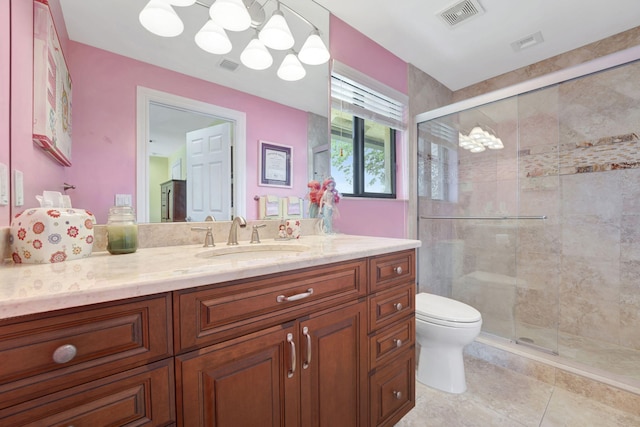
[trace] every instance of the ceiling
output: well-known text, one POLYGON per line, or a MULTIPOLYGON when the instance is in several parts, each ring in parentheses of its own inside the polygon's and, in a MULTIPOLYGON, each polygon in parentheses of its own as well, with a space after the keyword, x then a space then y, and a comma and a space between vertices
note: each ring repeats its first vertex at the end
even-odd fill
MULTIPOLYGON (((75 41, 201 79, 230 87, 306 111, 326 115, 328 106, 327 84, 329 65, 305 66, 307 74, 301 81, 285 82, 276 76, 277 68, 287 52, 270 50, 275 63, 266 71, 255 71, 240 65, 234 72, 220 66, 224 59, 240 64, 240 53, 254 35, 254 31, 236 32, 227 31, 234 48, 228 55, 214 55, 199 48, 194 41, 194 36, 209 18, 208 8, 197 4, 187 7, 173 7, 185 26, 183 33, 176 37, 165 38, 150 33, 139 23, 138 16, 149 0, 60 0, 69 39, 75 41)), ((282 2, 295 10, 310 21, 318 28, 325 43, 329 47, 329 15, 327 11, 311 0, 286 0, 282 2)), ((296 41, 294 49, 299 50, 313 28, 282 8, 296 41)), ((248 4, 257 1, 263 4, 268 18, 277 5, 274 0, 245 0, 248 4)), ((214 0, 198 0, 204 5, 212 4, 214 0)))
MULTIPOLYGON (((323 38, 328 39, 328 21, 327 10, 402 59, 427 73, 450 89, 455 90, 602 39, 637 26, 640 21, 640 0, 585 1, 581 0, 475 0, 484 12, 451 27, 437 15, 459 0, 283 0, 284 4, 291 6, 321 29, 323 38), (542 34, 543 42, 515 53, 511 44, 538 32, 542 34)), ((200 50, 191 40, 206 18, 206 9, 197 5, 175 9, 185 23, 185 32, 176 39, 164 39, 146 32, 137 21, 137 16, 148 0, 61 0, 70 38, 91 45, 212 81, 220 80, 229 86, 247 84, 246 80, 256 80, 256 71, 247 70, 231 73, 216 66, 221 59, 200 50), (250 71, 247 77, 242 71, 250 71)), ((306 67, 311 76, 295 84, 282 84, 272 71, 273 82, 259 84, 249 90, 261 96, 272 97, 270 88, 281 94, 277 99, 296 98, 290 102, 306 110, 313 110, 309 100, 299 99, 301 85, 313 81, 316 74, 327 74, 324 66, 306 67)), ((309 29, 300 20, 288 19, 291 26, 301 26, 303 33, 309 29)), ((259 0, 268 9, 272 8, 273 0, 259 0)), ((209 5, 213 0, 201 0, 209 5)))
MULTIPOLYGON (((581 0, 471 0, 482 12, 451 27, 437 15, 460 1, 453 0, 282 0, 284 4, 296 10, 320 29, 321 35, 328 47, 329 12, 344 21, 406 62, 414 65, 454 91, 479 82, 605 38, 637 26, 640 21, 640 0, 585 1, 581 0), (512 43, 540 32, 543 42, 515 52, 512 43)), ((162 38, 148 32, 138 23, 138 14, 149 0, 60 0, 70 39, 195 77, 231 87, 307 111, 325 115, 327 111, 327 81, 329 65, 306 66, 307 76, 299 82, 284 82, 274 75, 280 60, 278 52, 272 51, 275 65, 266 71, 253 71, 241 65, 233 72, 220 68, 220 62, 226 58, 240 64, 238 48, 223 57, 203 52, 193 41, 193 37, 207 19, 207 9, 198 5, 174 8, 186 25, 183 34, 175 38, 162 38)), ((300 47, 310 29, 303 21, 289 16, 285 9, 285 15, 296 37, 296 50, 300 47)), ((248 44, 251 33, 229 33, 235 47, 248 44)), ((265 6, 268 17, 275 6, 275 0, 256 0, 265 6)), ((210 5, 214 0, 199 0, 210 5)))
POLYGON ((437 15, 459 0, 315 0, 338 17, 405 61, 414 65, 454 91, 470 85, 528 65, 599 40, 635 27, 640 24, 640 0, 587 1, 583 0, 478 0, 484 12, 451 27, 437 15), (542 32, 543 42, 516 52, 512 48, 511 43, 538 32, 542 32))

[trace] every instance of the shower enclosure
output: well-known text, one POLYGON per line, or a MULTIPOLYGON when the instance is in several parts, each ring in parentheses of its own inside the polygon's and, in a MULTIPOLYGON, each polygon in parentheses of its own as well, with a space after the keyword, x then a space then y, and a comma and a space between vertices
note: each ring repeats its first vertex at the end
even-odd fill
POLYGON ((605 70, 569 79, 558 78, 558 82, 487 102, 470 100, 418 116, 418 231, 422 246, 419 252, 419 290, 458 299, 478 309, 483 315, 483 332, 512 340, 640 384, 640 139, 640 61, 630 61, 605 70))

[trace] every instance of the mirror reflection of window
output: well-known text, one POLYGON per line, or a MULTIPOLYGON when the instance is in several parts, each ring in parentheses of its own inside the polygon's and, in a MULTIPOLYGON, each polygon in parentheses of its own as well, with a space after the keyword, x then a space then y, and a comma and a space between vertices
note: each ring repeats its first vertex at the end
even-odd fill
POLYGON ((419 135, 418 152, 419 196, 427 197, 437 201, 456 202, 458 198, 458 133, 452 126, 441 122, 433 121, 420 123, 418 131, 419 135))

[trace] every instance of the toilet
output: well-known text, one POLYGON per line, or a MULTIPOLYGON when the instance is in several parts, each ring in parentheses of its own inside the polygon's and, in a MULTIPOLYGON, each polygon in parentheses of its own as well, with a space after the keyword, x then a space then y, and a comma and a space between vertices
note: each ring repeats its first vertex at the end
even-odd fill
POLYGON ((466 383, 463 358, 463 348, 474 340, 480 332, 482 323, 481 313, 474 308, 461 302, 433 294, 419 293, 416 297, 416 339, 421 348, 418 364, 417 380, 426 385, 450 393, 463 393, 466 389, 466 383))

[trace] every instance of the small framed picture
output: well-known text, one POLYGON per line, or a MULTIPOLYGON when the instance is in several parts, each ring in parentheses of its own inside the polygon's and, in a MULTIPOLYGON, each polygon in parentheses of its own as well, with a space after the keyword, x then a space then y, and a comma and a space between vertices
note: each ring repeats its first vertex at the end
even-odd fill
POLYGON ((290 146, 286 146, 260 140, 259 145, 259 186, 268 186, 292 188, 292 164, 293 148, 290 146))

